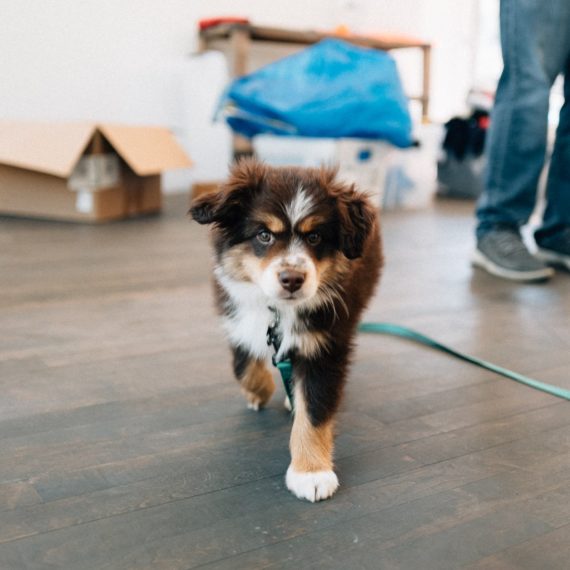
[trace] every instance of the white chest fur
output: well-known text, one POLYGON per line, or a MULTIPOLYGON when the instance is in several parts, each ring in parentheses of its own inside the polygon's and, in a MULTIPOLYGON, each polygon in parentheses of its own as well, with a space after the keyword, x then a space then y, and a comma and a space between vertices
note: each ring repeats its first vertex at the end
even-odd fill
MULTIPOLYGON (((218 269, 215 273, 219 283, 224 289, 231 299, 232 309, 231 313, 223 318, 223 326, 230 342, 235 346, 239 346, 248 351, 252 356, 263 359, 271 355, 273 349, 267 345, 267 329, 274 321, 274 314, 269 308, 270 303, 275 305, 261 290, 258 286, 251 283, 238 282, 230 278, 218 269)), ((322 343, 322 337, 304 331, 304 325, 299 322, 296 307, 288 305, 282 305, 278 307, 280 317, 279 330, 282 336, 282 342, 278 357, 292 350, 296 350, 304 355, 309 356, 320 350, 322 343)))

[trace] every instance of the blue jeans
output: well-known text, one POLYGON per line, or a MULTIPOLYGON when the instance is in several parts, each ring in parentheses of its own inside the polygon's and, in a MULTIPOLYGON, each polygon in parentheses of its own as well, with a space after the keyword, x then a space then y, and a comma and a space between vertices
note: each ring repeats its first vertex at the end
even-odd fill
POLYGON ((566 0, 501 0, 500 11, 501 41, 504 67, 499 83, 486 146, 487 166, 484 191, 477 206, 477 236, 480 237, 496 225, 519 227, 527 222, 535 206, 539 177, 544 164, 546 149, 549 96, 553 82, 560 73, 565 74, 564 90, 565 102, 561 111, 546 189, 547 204, 542 226, 536 233, 546 235, 570 224, 570 2, 566 0))

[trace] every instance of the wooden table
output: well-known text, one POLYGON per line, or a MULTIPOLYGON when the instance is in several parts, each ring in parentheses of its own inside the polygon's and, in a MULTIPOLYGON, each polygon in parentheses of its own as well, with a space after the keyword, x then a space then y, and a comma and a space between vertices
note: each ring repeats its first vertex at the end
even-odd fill
POLYGON ((246 24, 220 24, 200 31, 199 40, 199 51, 218 50, 224 52, 229 62, 231 77, 237 77, 253 71, 262 65, 327 38, 337 38, 362 46, 387 51, 399 49, 418 49, 422 51, 423 58, 422 75, 422 95, 411 96, 410 99, 420 101, 422 110, 422 119, 427 122, 429 115, 430 68, 431 44, 422 40, 409 37, 381 35, 375 36, 345 35, 309 30, 296 30, 246 24), (256 63, 255 56, 265 49, 266 54, 265 61, 256 63))

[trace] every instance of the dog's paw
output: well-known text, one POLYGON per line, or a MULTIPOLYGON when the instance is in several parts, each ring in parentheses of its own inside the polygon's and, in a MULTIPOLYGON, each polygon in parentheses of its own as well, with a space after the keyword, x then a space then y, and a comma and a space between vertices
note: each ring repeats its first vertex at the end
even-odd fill
POLYGON ((339 484, 336 474, 332 471, 301 472, 296 470, 290 465, 286 475, 286 486, 294 495, 301 499, 305 499, 311 502, 322 500, 331 497, 338 488, 339 484))
POLYGON ((247 404, 247 408, 258 412, 260 408, 263 407, 266 402, 258 395, 245 389, 241 389, 246 399, 247 404))
POLYGON ((291 402, 288 396, 286 396, 284 402, 284 406, 286 410, 290 412, 292 411, 292 407, 291 402))

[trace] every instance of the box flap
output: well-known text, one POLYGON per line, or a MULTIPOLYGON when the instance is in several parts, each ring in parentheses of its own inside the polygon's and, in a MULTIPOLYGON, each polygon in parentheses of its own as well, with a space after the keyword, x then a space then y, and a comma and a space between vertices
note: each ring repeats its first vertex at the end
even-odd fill
POLYGON ((91 139, 95 129, 95 125, 90 123, 51 123, 12 121, 0 121, 0 164, 18 167, 66 178, 71 174, 73 168, 91 139))
POLYGON ((190 167, 192 163, 174 137, 167 128, 102 124, 97 127, 103 135, 136 174, 140 176, 156 175, 165 170, 190 167))

